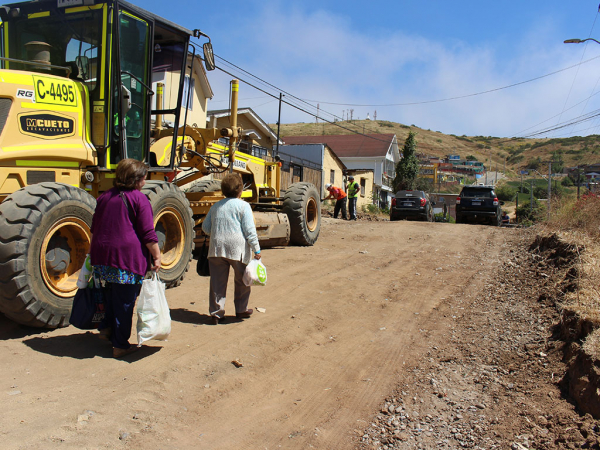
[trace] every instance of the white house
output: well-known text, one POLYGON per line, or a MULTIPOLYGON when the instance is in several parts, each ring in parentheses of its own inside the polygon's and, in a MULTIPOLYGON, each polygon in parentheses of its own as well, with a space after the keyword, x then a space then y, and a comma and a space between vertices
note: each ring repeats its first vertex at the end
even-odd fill
POLYGON ((338 156, 350 173, 354 170, 368 170, 373 172, 373 198, 379 202, 380 206, 389 205, 394 194, 392 184, 395 174, 395 167, 400 158, 396 134, 374 134, 364 135, 352 134, 347 135, 303 136, 291 136, 283 138, 285 144, 325 144, 338 156))

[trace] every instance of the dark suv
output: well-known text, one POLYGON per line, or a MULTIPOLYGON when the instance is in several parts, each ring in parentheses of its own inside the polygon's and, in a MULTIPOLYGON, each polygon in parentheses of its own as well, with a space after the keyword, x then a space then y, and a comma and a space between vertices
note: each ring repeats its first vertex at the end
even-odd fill
POLYGON ((393 221, 403 219, 419 219, 425 221, 434 222, 434 216, 433 210, 432 206, 436 203, 430 201, 429 196, 423 191, 398 191, 392 201, 390 211, 390 220, 393 221))
POLYGON ((494 191, 494 186, 471 185, 469 186, 464 186, 459 196, 456 200, 456 223, 464 223, 468 221, 481 222, 485 222, 495 226, 500 226, 502 213, 501 206, 504 202, 499 201, 494 191))

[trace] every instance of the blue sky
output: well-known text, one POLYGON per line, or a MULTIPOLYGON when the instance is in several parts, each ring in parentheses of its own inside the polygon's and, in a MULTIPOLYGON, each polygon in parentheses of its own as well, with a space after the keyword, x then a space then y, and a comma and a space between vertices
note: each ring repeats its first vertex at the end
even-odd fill
MULTIPOLYGON (((211 37, 215 54, 290 94, 283 98, 315 114, 319 103, 321 116, 328 120, 345 118, 351 108, 355 119, 377 116, 377 120, 387 120, 456 135, 525 136, 573 121, 600 108, 600 95, 592 95, 600 90, 600 58, 579 64, 600 55, 600 45, 593 42, 582 44, 563 44, 567 38, 600 38, 599 0, 455 1, 374 1, 368 2, 327 0, 283 1, 230 0, 220 6, 206 2, 195 2, 193 7, 186 1, 132 0, 135 4, 190 29, 199 28, 211 37), (524 84, 479 95, 470 95, 519 83, 558 71, 558 73, 524 84), (464 96, 468 97, 445 101, 435 101, 464 96)), ((240 89, 240 106, 250 106, 269 124, 277 121, 278 101, 242 83, 240 89)), ((229 76, 217 71, 208 74, 215 96, 209 103, 209 109, 227 108, 229 76)), ((545 137, 600 134, 600 117, 544 133, 545 137)), ((281 123, 314 122, 315 118, 284 104, 281 123)), ((242 80, 257 81, 235 69, 234 73, 242 80)), ((267 87, 269 93, 279 96, 279 89, 267 87)))

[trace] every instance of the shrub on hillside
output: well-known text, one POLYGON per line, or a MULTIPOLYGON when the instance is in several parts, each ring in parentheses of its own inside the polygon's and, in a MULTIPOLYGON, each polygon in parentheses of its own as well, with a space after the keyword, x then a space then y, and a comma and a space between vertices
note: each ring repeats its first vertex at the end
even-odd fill
POLYGON ((545 208, 541 206, 537 200, 534 200, 533 205, 530 203, 526 203, 518 207, 516 211, 517 218, 519 223, 528 224, 532 224, 540 221, 544 219, 545 208))
POLYGON ((504 201, 512 201, 517 193, 517 189, 513 188, 508 185, 504 184, 496 189, 496 194, 499 200, 504 201))
POLYGON ((538 158, 532 159, 527 163, 526 168, 527 169, 538 170, 540 167, 542 163, 541 159, 539 156, 538 158))
POLYGON ((561 207, 551 220, 550 225, 562 230, 576 231, 584 233, 595 239, 600 238, 600 229, 597 224, 600 223, 600 198, 595 194, 584 194, 579 200, 563 202, 561 207))
POLYGON ((570 187, 574 185, 573 181, 568 175, 566 178, 565 176, 561 182, 561 185, 566 187, 570 187))

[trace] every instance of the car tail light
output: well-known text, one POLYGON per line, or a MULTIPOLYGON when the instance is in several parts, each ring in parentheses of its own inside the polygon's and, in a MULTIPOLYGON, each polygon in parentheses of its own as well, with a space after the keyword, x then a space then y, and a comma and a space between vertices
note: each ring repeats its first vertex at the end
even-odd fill
POLYGON ((426 204, 426 200, 425 198, 421 198, 420 201, 420 206, 424 207, 426 204))
POLYGON ((396 198, 394 198, 396 197, 392 198, 391 203, 392 206, 396 206, 396 198))
POLYGON ((457 205, 459 205, 461 201, 461 198, 459 197, 457 197, 456 202, 457 205))
POLYGON ((493 203, 494 206, 498 206, 499 202, 498 198, 496 198, 498 197, 494 198, 493 203))

